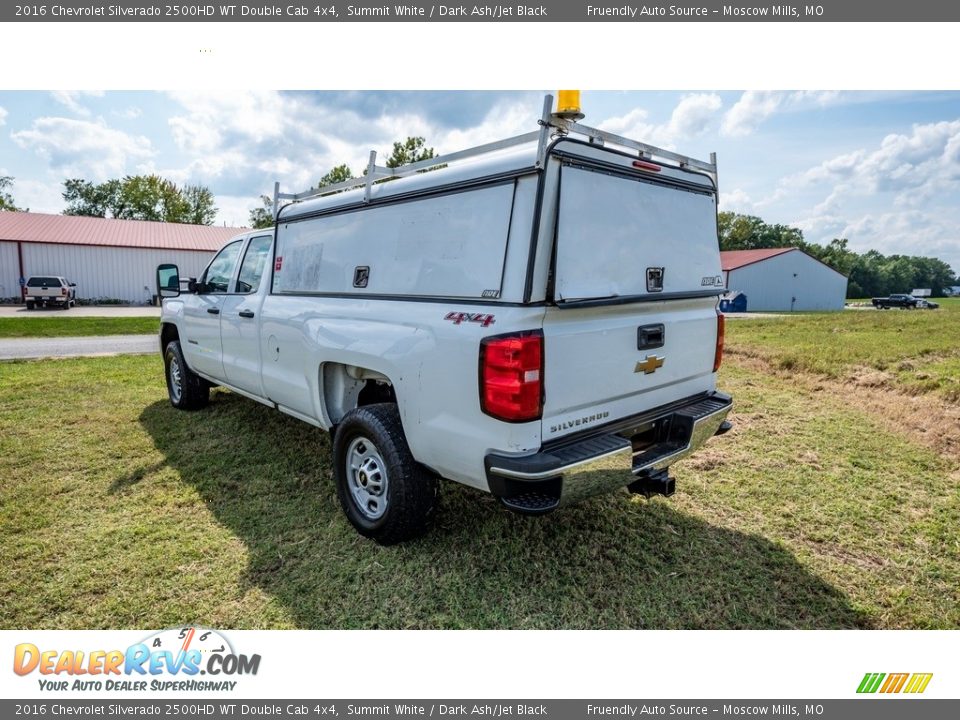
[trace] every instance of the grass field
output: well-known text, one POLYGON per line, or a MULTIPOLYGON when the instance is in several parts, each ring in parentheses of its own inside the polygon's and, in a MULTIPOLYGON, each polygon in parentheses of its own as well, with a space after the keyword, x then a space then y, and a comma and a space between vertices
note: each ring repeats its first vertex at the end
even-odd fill
POLYGON ((942 307, 937 310, 851 310, 840 313, 801 314, 759 319, 740 319, 727 323, 731 350, 739 355, 766 359, 777 369, 821 374, 831 378, 891 387, 913 394, 934 393, 950 400, 960 400, 960 298, 938 299, 942 307))
POLYGON ((159 326, 158 317, 70 317, 68 311, 64 316, 27 318, 13 317, 0 318, 0 338, 49 337, 69 337, 132 334, 157 334, 159 326))
MULTIPOLYGON (((939 385, 920 390, 898 381, 871 387, 846 380, 855 368, 919 357, 896 321, 908 323, 911 338, 929 338, 956 321, 960 306, 938 313, 853 313, 805 318, 820 328, 836 327, 841 361, 810 340, 811 361, 780 338, 791 332, 799 343, 819 333, 805 329, 800 318, 728 322, 730 356, 721 373, 721 386, 735 396, 734 430, 676 468, 678 492, 672 499, 647 501, 618 492, 535 520, 506 513, 490 498, 447 482, 437 526, 425 540, 384 549, 357 536, 339 510, 330 474, 328 441, 320 431, 231 393, 215 390, 211 407, 197 413, 174 412, 166 400, 159 357, 139 356, 0 364, 0 628, 164 627, 187 622, 226 628, 955 628, 960 625, 960 446, 943 441, 960 430, 935 424, 960 408, 939 385), (928 432, 899 422, 902 403, 923 403, 928 432), (784 365, 787 353, 803 359, 784 365)), ((955 351, 948 342, 930 340, 939 359, 955 351)))

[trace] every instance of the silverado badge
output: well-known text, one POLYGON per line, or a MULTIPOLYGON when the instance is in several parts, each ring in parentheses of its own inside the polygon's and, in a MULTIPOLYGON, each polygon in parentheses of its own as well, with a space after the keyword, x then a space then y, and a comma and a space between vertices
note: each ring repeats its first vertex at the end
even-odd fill
POLYGON ((654 355, 649 355, 642 361, 637 363, 634 370, 635 373, 643 372, 645 374, 650 374, 655 372, 659 368, 663 366, 665 358, 654 355))

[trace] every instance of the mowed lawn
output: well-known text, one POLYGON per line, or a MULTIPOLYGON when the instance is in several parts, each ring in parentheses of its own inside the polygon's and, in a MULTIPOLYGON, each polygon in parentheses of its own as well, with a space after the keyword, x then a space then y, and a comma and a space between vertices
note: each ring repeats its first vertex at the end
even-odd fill
POLYGON ((785 315, 775 318, 731 320, 728 324, 730 348, 740 355, 765 358, 777 369, 813 373, 857 383, 888 387, 911 394, 932 393, 950 401, 960 401, 960 298, 937 298, 941 306, 938 310, 849 310, 839 313, 785 315))
POLYGON ((55 337, 73 337, 130 334, 157 334, 159 330, 159 317, 72 317, 68 311, 64 315, 56 317, 6 317, 0 318, 0 338, 55 337))
MULTIPOLYGON (((207 409, 196 413, 176 412, 167 401, 158 355, 0 364, 0 628, 159 628, 185 623, 234 628, 960 628, 960 475, 956 456, 858 403, 859 399, 886 393, 894 413, 900 385, 862 386, 843 381, 847 370, 815 363, 784 370, 782 331, 805 318, 729 321, 730 356, 721 373, 721 386, 735 395, 735 429, 677 467, 677 495, 648 501, 618 492, 538 519, 510 515, 488 496, 445 482, 437 527, 423 540, 385 549, 356 535, 339 509, 330 474, 329 444, 323 432, 220 389, 207 409)), ((857 312, 807 317, 845 333, 846 368, 900 360, 884 347, 904 333, 893 320, 930 323, 910 337, 924 338, 955 318, 953 308, 941 313, 878 313, 869 332, 857 312), (864 363, 849 348, 853 341, 864 345, 864 363)), ((956 406, 937 387, 919 396, 946 413, 956 406)), ((938 360, 957 350, 950 343, 935 341, 938 360)), ((917 356, 906 341, 896 350, 903 359, 917 356)))

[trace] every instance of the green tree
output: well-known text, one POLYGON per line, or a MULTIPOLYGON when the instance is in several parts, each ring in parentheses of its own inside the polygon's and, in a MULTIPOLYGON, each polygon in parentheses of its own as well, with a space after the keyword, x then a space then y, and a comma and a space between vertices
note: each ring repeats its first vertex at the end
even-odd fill
POLYGON ((124 178, 121 184, 120 193, 124 206, 120 212, 113 215, 118 218, 170 222, 184 222, 188 211, 188 204, 175 184, 156 175, 130 176, 124 178))
POLYGON ((333 168, 319 179, 317 186, 318 189, 349 180, 353 177, 353 173, 347 164, 341 164, 333 168))
POLYGON ((187 205, 186 214, 186 222, 199 225, 212 225, 216 218, 217 210, 213 194, 207 187, 200 185, 186 185, 181 189, 181 194, 187 205))
POLYGON ((273 209, 273 199, 266 195, 260 195, 261 206, 251 210, 249 214, 249 221, 251 228, 256 229, 268 228, 274 226, 273 209))
POLYGON ((10 176, 0 176, 0 211, 20 211, 25 212, 29 210, 23 209, 16 206, 14 199, 8 191, 13 186, 14 178, 10 176))
POLYGON ((436 157, 434 149, 426 146, 425 137, 411 137, 406 138, 403 142, 394 142, 392 153, 385 163, 388 168, 396 168, 405 165, 436 157))
POLYGON ((63 214, 68 215, 104 217, 113 213, 117 206, 120 180, 111 180, 97 184, 78 178, 64 180, 62 197, 68 204, 63 214))
POLYGON ((65 180, 62 195, 67 204, 64 214, 124 219, 147 220, 179 223, 212 224, 216 215, 213 193, 202 185, 188 185, 181 189, 173 182, 157 175, 137 175, 95 183, 79 178, 65 180))

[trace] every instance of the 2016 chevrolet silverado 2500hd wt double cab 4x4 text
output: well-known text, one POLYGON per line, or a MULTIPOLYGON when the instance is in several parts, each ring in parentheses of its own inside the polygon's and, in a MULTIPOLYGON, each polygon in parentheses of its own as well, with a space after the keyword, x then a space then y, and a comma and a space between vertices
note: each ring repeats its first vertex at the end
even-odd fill
POLYGON ((715 309, 723 287, 717 239, 715 162, 702 162, 587 127, 551 112, 548 95, 539 131, 398 169, 378 167, 373 152, 366 176, 298 196, 276 193, 276 226, 249 232, 229 242, 184 293, 176 266, 158 268, 159 293, 164 296, 160 339, 170 400, 176 408, 195 409, 206 404, 210 385, 221 385, 332 433, 335 483, 343 510, 359 532, 386 544, 424 533, 435 505, 440 477, 493 493, 511 510, 542 514, 589 495, 624 487, 645 495, 673 493, 668 467, 726 429, 731 399, 714 388, 723 345, 723 318, 715 309))

